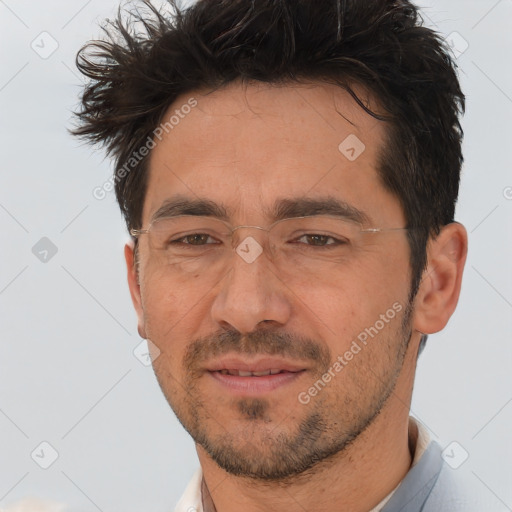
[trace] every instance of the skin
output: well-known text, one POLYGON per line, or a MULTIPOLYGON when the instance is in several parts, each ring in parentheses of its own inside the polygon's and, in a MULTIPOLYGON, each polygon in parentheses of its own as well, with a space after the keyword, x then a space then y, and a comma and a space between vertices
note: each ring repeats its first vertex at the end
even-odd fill
MULTIPOLYGON (((410 289, 409 249, 404 230, 372 235, 371 241, 355 256, 314 281, 304 275, 282 275, 264 255, 249 264, 235 254, 226 272, 213 278, 198 272, 177 281, 152 253, 147 236, 139 237, 139 265, 135 266, 133 243, 125 245, 129 287, 137 314, 139 335, 152 341, 160 352, 152 364, 163 392, 182 424, 194 438, 205 481, 211 497, 210 507, 220 512, 281 510, 298 511, 369 511, 397 486, 412 464, 408 443, 408 417, 420 337, 443 329, 457 305, 467 247, 465 227, 455 223, 445 226, 438 237, 428 243, 428 265, 409 315, 407 301, 410 289), (214 354, 269 354, 277 351, 306 369, 295 381, 258 398, 235 397, 217 384, 203 368, 214 354), (366 328, 373 325, 396 302, 403 308, 307 405, 297 401, 298 393, 308 390, 366 328)), ((385 139, 386 125, 366 114, 347 93, 334 86, 316 83, 280 85, 234 83, 213 93, 201 91, 181 97, 169 108, 170 113, 193 96, 199 104, 152 149, 149 168, 149 182, 143 210, 143 228, 164 201, 178 194, 192 199, 205 198, 228 207, 232 225, 268 226, 272 221, 263 213, 279 198, 334 196, 367 213, 372 227, 393 228, 407 224, 398 199, 383 187, 375 166, 385 139), (351 133, 365 143, 365 151, 354 161, 349 161, 337 147, 351 133)), ((259 238, 259 232, 241 229, 240 240, 249 235, 259 238)))

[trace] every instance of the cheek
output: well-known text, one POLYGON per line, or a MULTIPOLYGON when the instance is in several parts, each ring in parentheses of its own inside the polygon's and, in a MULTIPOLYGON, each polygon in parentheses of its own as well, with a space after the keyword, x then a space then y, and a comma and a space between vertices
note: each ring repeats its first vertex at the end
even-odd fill
POLYGON ((141 281, 141 294, 147 333, 149 337, 153 336, 156 340, 163 341, 162 336, 167 332, 172 339, 172 331, 174 327, 180 323, 187 313, 193 303, 188 296, 190 293, 187 288, 178 285, 160 272, 147 269, 141 281))
POLYGON ((181 360, 186 347, 192 340, 200 336, 201 330, 210 317, 211 299, 212 295, 207 292, 209 287, 201 284, 201 275, 191 275, 187 278, 186 283, 178 283, 167 275, 164 269, 153 269, 146 266, 141 284, 141 292, 146 332, 147 336, 158 346, 162 353, 172 356, 173 361, 181 360))
POLYGON ((359 333, 372 326, 391 308, 394 317, 393 305, 397 308, 405 309, 410 285, 409 278, 409 262, 402 249, 397 247, 396 254, 377 252, 370 254, 359 263, 355 263, 330 275, 329 283, 316 287, 309 282, 298 283, 294 290, 294 296, 302 318, 306 318, 319 336, 326 340, 331 340, 331 351, 343 351, 359 333))

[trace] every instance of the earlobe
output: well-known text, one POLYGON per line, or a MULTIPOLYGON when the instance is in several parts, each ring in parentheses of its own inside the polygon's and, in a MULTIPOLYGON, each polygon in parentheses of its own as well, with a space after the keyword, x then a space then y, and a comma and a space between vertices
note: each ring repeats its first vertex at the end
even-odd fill
POLYGON ((467 252, 467 233, 463 225, 454 222, 443 227, 439 235, 434 239, 430 240, 427 249, 428 262, 415 301, 414 328, 421 333, 430 334, 440 331, 445 327, 454 311, 457 304, 460 293, 462 278, 467 252))
POLYGON ((134 241, 131 241, 125 244, 124 252, 127 268, 127 274, 128 284, 132 301, 138 317, 138 332, 141 337, 147 339, 145 328, 144 315, 142 305, 139 277, 135 259, 136 258, 134 241))

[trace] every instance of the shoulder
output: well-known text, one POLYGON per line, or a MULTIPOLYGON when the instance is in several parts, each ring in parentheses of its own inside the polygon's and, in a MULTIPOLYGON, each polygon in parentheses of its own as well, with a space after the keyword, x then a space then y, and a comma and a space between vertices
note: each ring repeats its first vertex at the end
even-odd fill
POLYGON ((451 512, 510 512, 510 510, 475 474, 468 470, 466 471, 461 468, 457 469, 452 468, 443 460, 438 477, 425 504, 424 512, 440 512, 444 511, 451 512))
POLYGON ((461 467, 454 469, 443 459, 441 448, 437 442, 430 440, 427 446, 405 477, 381 512, 505 512, 510 510, 489 487, 485 484, 471 471, 461 467))

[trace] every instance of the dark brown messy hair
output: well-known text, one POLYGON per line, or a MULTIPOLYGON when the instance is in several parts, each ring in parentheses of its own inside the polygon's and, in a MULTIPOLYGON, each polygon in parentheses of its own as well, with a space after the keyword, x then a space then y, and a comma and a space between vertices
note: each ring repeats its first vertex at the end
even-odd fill
POLYGON ((119 11, 118 17, 104 26, 106 39, 87 43, 77 54, 77 67, 89 80, 83 92, 75 134, 92 142, 104 144, 115 162, 115 192, 128 228, 140 228, 147 178, 147 156, 138 161, 129 172, 118 172, 153 133, 168 108, 179 95, 200 89, 215 90, 236 80, 286 84, 316 81, 335 84, 348 91, 369 114, 388 123, 387 140, 377 169, 384 186, 399 198, 407 220, 410 247, 412 274, 411 298, 415 295, 426 263, 426 247, 429 236, 436 236, 442 226, 453 221, 462 162, 460 114, 464 113, 464 97, 457 78, 456 67, 441 36, 424 25, 416 7, 407 0, 200 0, 184 9, 173 0, 168 1, 171 12, 166 15, 147 0, 131 11, 119 11), (354 85, 360 86, 376 99, 382 112, 372 112, 354 92, 354 85))

